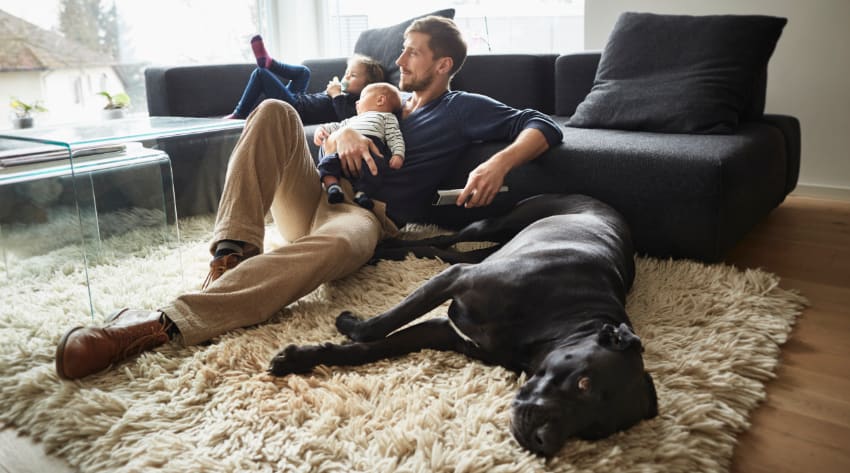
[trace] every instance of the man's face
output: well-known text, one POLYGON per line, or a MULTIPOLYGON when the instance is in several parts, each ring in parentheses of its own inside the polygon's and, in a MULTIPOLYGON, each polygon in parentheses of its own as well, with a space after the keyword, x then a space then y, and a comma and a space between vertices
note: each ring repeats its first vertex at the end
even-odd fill
POLYGON ((428 46, 429 36, 423 33, 410 32, 405 39, 403 51, 396 61, 401 73, 399 87, 402 91, 415 92, 426 90, 433 82, 436 76, 436 63, 433 53, 428 46))

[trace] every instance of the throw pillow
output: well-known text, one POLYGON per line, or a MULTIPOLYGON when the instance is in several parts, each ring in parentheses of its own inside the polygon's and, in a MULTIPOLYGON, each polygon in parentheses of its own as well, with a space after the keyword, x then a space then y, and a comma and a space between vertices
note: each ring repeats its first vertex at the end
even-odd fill
POLYGON ((365 30, 359 36, 354 49, 355 53, 366 55, 380 62, 384 69, 386 81, 397 85, 400 77, 399 67, 394 63, 403 49, 404 32, 415 20, 425 16, 434 15, 454 19, 455 9, 445 9, 406 20, 398 24, 389 27, 365 30))
POLYGON ((626 12, 620 16, 602 53, 592 89, 567 123, 575 127, 620 129, 678 133, 731 133, 744 115, 750 117, 752 105, 759 95, 757 89, 787 19, 754 15, 681 16, 626 12))

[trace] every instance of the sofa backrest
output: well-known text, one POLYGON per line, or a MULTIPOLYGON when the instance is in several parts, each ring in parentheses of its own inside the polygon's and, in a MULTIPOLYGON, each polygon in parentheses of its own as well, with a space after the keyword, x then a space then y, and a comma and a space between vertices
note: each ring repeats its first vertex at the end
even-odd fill
POLYGON ((552 54, 539 55, 527 54, 493 54, 491 55, 470 55, 461 69, 453 79, 451 85, 451 89, 484 94, 518 109, 531 108, 549 114, 554 113, 554 73, 555 61, 558 55, 552 54))
POLYGON ((250 75, 256 64, 238 64, 158 67, 150 67, 145 70, 145 77, 149 116, 171 116, 202 117, 223 116, 231 113, 241 96, 250 75))

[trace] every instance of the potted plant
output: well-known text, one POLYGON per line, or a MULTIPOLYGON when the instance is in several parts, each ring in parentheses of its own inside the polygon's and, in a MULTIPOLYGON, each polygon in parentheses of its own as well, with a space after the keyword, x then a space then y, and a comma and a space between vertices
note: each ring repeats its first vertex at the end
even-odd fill
POLYGON ((104 107, 102 115, 106 119, 124 118, 125 111, 130 105, 130 98, 126 93, 122 92, 111 94, 106 91, 102 91, 97 94, 107 98, 107 103, 104 107))
POLYGON ((13 97, 10 101, 10 106, 14 113, 12 120, 13 126, 16 128, 30 128, 34 126, 34 119, 33 114, 37 112, 46 112, 47 110, 41 103, 41 101, 37 101, 30 103, 24 102, 17 98, 13 97))

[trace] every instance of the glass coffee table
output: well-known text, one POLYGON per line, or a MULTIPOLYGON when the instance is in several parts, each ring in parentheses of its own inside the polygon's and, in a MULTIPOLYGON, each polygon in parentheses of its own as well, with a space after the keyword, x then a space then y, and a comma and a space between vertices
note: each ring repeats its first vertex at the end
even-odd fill
POLYGON ((103 289, 110 283, 93 271, 94 267, 153 246, 164 248, 167 257, 156 264, 168 266, 150 271, 178 271, 182 274, 174 181, 171 159, 164 151, 147 147, 159 140, 184 136, 226 132, 239 133, 245 122, 239 120, 168 117, 141 117, 77 125, 0 131, 0 277, 12 280, 40 277, 59 271, 65 274, 77 274, 87 287, 89 309, 94 317, 103 289))

